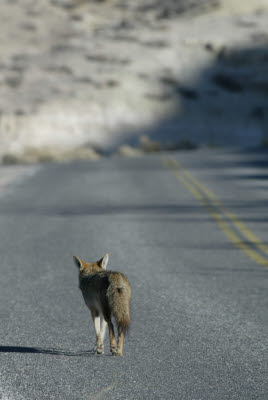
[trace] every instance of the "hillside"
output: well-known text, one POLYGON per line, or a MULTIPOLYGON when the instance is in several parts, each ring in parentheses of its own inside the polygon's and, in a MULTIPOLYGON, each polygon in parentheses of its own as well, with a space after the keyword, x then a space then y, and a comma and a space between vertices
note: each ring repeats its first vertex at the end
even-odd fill
POLYGON ((6 163, 22 161, 29 162, 78 158, 98 158, 100 154, 115 152, 124 144, 139 146, 139 137, 146 135, 145 139, 173 147, 186 142, 194 145, 223 146, 227 145, 252 146, 267 141, 268 113, 268 4, 267 0, 225 1, 160 0, 132 1, 40 0, 36 2, 28 0, 2 0, 0 7, 0 33, 1 37, 0 70, 0 158, 6 163))

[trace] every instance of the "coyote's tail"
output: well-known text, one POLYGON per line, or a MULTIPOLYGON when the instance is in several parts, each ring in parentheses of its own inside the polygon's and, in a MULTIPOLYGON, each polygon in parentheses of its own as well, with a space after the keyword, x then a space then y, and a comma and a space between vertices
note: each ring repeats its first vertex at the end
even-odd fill
POLYGON ((108 301, 112 314, 114 317, 117 325, 118 331, 125 333, 129 330, 130 326, 130 305, 131 289, 128 281, 126 277, 122 274, 118 275, 115 280, 110 280, 110 284, 107 293, 108 301))

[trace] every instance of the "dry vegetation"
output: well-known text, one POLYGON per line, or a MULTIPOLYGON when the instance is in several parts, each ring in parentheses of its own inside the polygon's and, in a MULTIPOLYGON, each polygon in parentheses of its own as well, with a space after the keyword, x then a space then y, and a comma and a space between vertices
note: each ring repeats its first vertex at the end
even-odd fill
POLYGON ((254 145, 267 143, 268 109, 267 101, 268 87, 268 6, 266 0, 165 0, 98 0, 40 0, 36 2, 25 0, 2 0, 0 7, 0 32, 2 40, 0 60, 0 159, 5 163, 59 161, 88 158, 96 159, 104 153, 136 156, 143 153, 162 150, 191 149, 199 145, 254 145))

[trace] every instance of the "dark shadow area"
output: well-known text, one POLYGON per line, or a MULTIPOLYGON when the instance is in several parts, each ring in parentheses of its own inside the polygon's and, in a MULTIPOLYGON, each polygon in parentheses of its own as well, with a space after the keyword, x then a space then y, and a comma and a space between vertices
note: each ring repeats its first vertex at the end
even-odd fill
POLYGON ((231 177, 227 177, 230 179, 247 180, 245 179, 262 180, 267 180, 268 178, 268 174, 247 174, 243 175, 241 174, 239 175, 232 175, 231 177))
POLYGON ((91 357, 95 355, 95 351, 94 350, 84 351, 71 351, 63 350, 56 348, 47 348, 33 347, 11 346, 0 346, 0 353, 11 353, 32 354, 57 355, 61 356, 76 357, 91 357))
MULTIPOLYGON (((215 242, 210 245, 201 245, 197 243, 198 244, 192 245, 183 245, 184 250, 185 249, 202 250, 206 251, 207 250, 213 251, 216 250, 224 250, 229 251, 234 250, 238 251, 238 247, 231 242, 215 243, 215 242)), ((240 243, 249 247, 253 249, 254 250, 256 250, 256 248, 252 242, 245 240, 241 239, 240 243)), ((266 242, 262 242, 262 244, 267 245, 268 243, 266 242)))
MULTIPOLYGON (((35 207, 29 208, 23 207, 10 210, 11 214, 30 215, 34 214, 48 216, 73 217, 96 215, 118 215, 129 214, 133 215, 144 214, 171 214, 171 215, 179 213, 185 214, 186 213, 192 214, 197 212, 200 213, 206 213, 205 209, 201 206, 194 206, 162 205, 119 205, 105 204, 97 206, 89 206, 78 204, 77 206, 69 207, 58 207, 57 205, 50 208, 41 206, 40 208, 35 207)), ((8 214, 8 208, 2 211, 8 214)))
MULTIPOLYGON (((112 215, 152 215, 157 218, 161 214, 166 216, 171 215, 174 217, 180 215, 187 220, 186 215, 195 220, 193 216, 194 215, 207 217, 207 209, 202 205, 171 205, 167 204, 153 205, 137 205, 133 204, 125 205, 115 205, 107 203, 106 204, 95 206, 97 205, 91 206, 82 204, 78 204, 75 206, 57 206, 57 205, 50 207, 37 206, 31 207, 21 207, 11 208, 7 207, 0 209, 0 213, 6 215, 9 213, 20 215, 36 215, 52 217, 70 217, 112 215)), ((232 202, 222 200, 227 209, 248 210, 262 207, 266 208, 268 203, 264 201, 248 202, 232 202)))
MULTIPOLYGON (((13 214, 24 216, 31 215, 35 215, 51 217, 70 217, 93 216, 132 215, 138 217, 139 215, 143 216, 147 216, 151 218, 160 218, 161 215, 166 216, 172 216, 173 220, 177 222, 181 220, 198 222, 198 218, 203 221, 203 217, 207 218, 208 216, 206 208, 202 204, 190 205, 185 204, 181 205, 173 204, 117 204, 102 201, 103 204, 95 205, 81 204, 78 200, 76 205, 68 205, 68 199, 65 205, 54 204, 50 206, 46 206, 42 204, 30 206, 19 205, 15 203, 13 208, 12 204, 2 204, 0 208, 0 214, 4 215, 13 214)), ((267 209, 267 200, 248 201, 239 199, 236 201, 223 198, 221 200, 227 209, 247 211, 258 209, 267 209)), ((265 221, 268 217, 264 216, 261 221, 265 221)), ((245 219, 252 220, 248 215, 245 219)))
POLYGON ((199 264, 198 267, 193 267, 188 270, 167 270, 165 273, 173 275, 186 276, 192 276, 194 272, 195 276, 203 276, 207 279, 211 279, 211 277, 219 275, 225 277, 229 275, 233 276, 237 278, 241 277, 241 274, 247 274, 252 275, 253 271, 255 277, 257 276, 266 278, 267 273, 266 273, 265 269, 247 268, 243 268, 237 267, 233 268, 226 265, 226 267, 218 267, 210 268, 202 267, 201 268, 199 264))
MULTIPOLYGON (((175 217, 167 218, 166 215, 161 216, 157 217, 158 216, 153 216, 153 217, 149 215, 139 217, 139 216, 135 217, 136 222, 137 221, 145 221, 143 220, 150 221, 157 221, 155 220, 163 221, 164 224, 169 224, 188 223, 209 222, 213 220, 213 217, 209 215, 204 213, 204 214, 193 217, 190 215, 186 217, 175 217)), ((243 216, 243 222, 246 223, 250 223, 267 224, 268 220, 268 217, 251 217, 243 216)))
MULTIPOLYGON (((250 159, 245 161, 245 165, 249 164, 256 168, 260 167, 261 168, 268 168, 268 147, 256 147, 254 148, 249 148, 239 149, 239 154, 241 154, 245 156, 246 157, 250 157, 250 159)), ((237 150, 233 149, 235 150, 232 150, 232 153, 237 154, 237 150)), ((243 166, 243 162, 239 162, 240 166, 242 164, 243 166)), ((268 106, 268 99, 267 101, 267 108, 268 106)))
POLYGON ((244 167, 250 167, 258 169, 268 169, 268 149, 264 148, 237 149, 232 149, 228 148, 228 154, 235 156, 242 156, 243 159, 236 159, 223 161, 218 158, 215 160, 211 159, 207 159, 203 165, 198 164, 197 169, 203 169, 212 168, 223 169, 226 167, 234 169, 244 167))
MULTIPOLYGON (((196 13, 200 13, 205 12, 211 8, 217 8, 219 5, 219 0, 165 0, 164 2, 161 0, 144 0, 138 2, 138 9, 143 13, 145 13, 152 10, 156 10, 156 18, 165 20, 173 16, 185 14, 195 11, 196 13)), ((123 4, 122 0, 119 4, 123 4)))
MULTIPOLYGON (((163 92, 173 103, 174 112, 159 120, 150 128, 146 130, 146 134, 153 143, 160 143, 160 150, 173 143, 169 148, 175 150, 180 150, 180 143, 186 140, 197 145, 205 145, 213 147, 222 146, 238 146, 242 149, 251 148, 262 143, 263 147, 268 145, 268 43, 262 37, 258 39, 252 34, 249 38, 248 47, 238 48, 223 46, 219 49, 214 47, 213 43, 200 44, 201 50, 210 53, 213 60, 208 68, 200 69, 198 78, 187 84, 176 76, 164 70, 155 86, 161 86, 163 92)), ((128 135, 128 143, 138 147, 140 132, 134 131, 128 135)), ((167 99, 158 95, 157 101, 164 104, 167 99)), ((259 163, 267 167, 267 158, 259 163)), ((258 154, 260 158, 267 157, 267 153, 262 155, 258 154)), ((119 141, 114 147, 118 147, 123 142, 119 141)))
MULTIPOLYGON (((203 165, 199 163, 196 168, 199 169, 212 169, 218 171, 218 179, 239 181, 244 181, 248 180, 255 181, 254 186, 251 186, 251 189, 261 189, 268 188, 264 185, 268 180, 268 149, 263 148, 253 149, 228 150, 231 158, 226 157, 226 161, 221 160, 218 158, 215 160, 207 160, 203 165), (224 172, 228 170, 228 175, 224 172), (249 167, 252 171, 248 171, 249 167), (243 173, 243 169, 245 169, 245 173, 243 173), (263 184, 261 186, 257 184, 263 184)), ((267 207, 267 202, 263 202, 260 206, 267 207)), ((245 205, 251 207, 250 204, 245 205)), ((244 200, 242 204, 245 204, 244 200)))

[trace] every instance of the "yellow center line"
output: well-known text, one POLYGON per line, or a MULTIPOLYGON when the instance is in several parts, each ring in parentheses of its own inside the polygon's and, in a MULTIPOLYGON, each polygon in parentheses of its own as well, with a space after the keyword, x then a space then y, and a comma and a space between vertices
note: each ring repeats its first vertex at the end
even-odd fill
POLYGON ((236 227, 250 242, 261 250, 268 254, 268 249, 243 223, 220 202, 214 194, 200 183, 174 159, 164 159, 163 163, 167 168, 171 169, 174 174, 194 196, 196 198, 200 201, 202 205, 206 207, 208 211, 215 220, 218 225, 230 240, 233 243, 252 259, 262 265, 268 267, 268 260, 262 256, 241 240, 233 230, 227 224, 221 214, 214 208, 215 206, 226 216, 231 220, 236 227), (214 207, 211 206, 206 196, 209 198, 214 207))
POLYGON ((237 216, 227 209, 220 200, 216 197, 214 193, 212 192, 199 182, 187 171, 178 163, 178 168, 181 168, 185 175, 198 187, 207 195, 207 197, 211 199, 218 208, 222 210, 222 211, 234 224, 243 234, 247 239, 251 242, 263 252, 268 255, 268 247, 260 241, 260 239, 252 232, 247 228, 243 222, 239 220, 237 216))

